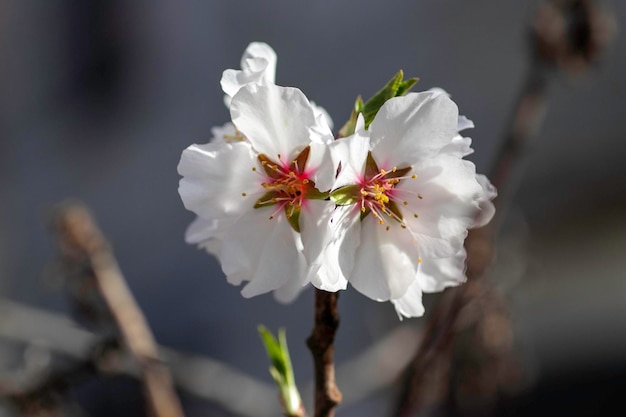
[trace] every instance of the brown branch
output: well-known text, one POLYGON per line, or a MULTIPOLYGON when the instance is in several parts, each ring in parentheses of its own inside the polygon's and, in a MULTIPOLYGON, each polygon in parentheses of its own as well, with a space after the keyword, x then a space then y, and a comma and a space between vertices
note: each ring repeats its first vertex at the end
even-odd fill
POLYGON ((70 205, 59 210, 57 221, 60 242, 65 256, 71 260, 80 262, 81 258, 86 258, 90 265, 100 293, 107 305, 132 355, 139 365, 147 401, 153 415, 157 417, 183 417, 183 413, 181 404, 174 390, 171 376, 167 368, 160 358, 155 340, 141 311, 127 286, 123 276, 108 244, 89 213, 85 208, 79 205, 70 205))
POLYGON ((342 399, 342 395, 336 384, 334 364, 334 339, 339 323, 339 317, 337 305, 338 292, 332 293, 317 289, 315 289, 315 310, 314 325, 311 335, 307 340, 307 344, 313 356, 315 378, 314 417, 334 417, 335 409, 342 399))

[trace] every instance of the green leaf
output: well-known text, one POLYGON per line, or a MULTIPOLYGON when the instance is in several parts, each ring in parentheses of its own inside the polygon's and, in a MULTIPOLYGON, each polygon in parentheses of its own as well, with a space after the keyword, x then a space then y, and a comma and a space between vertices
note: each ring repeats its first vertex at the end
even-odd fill
POLYGON ((258 330, 271 363, 270 374, 278 386, 281 397, 281 403, 287 416, 297 416, 301 415, 302 402, 299 392, 295 383, 295 379, 286 339, 286 334, 284 329, 280 328, 278 332, 278 338, 275 338, 271 332, 263 325, 259 325, 258 330))
POLYGON ((369 99, 364 105, 363 112, 365 116, 372 113, 376 113, 385 102, 391 98, 395 97, 399 87, 402 82, 403 76, 403 72, 404 71, 400 70, 387 82, 383 88, 382 88, 369 99))
POLYGON ((354 184, 355 185, 350 185, 339 188, 330 193, 330 197, 333 202, 337 205, 348 205, 353 204, 359 201, 361 197, 360 191, 361 189, 360 185, 354 184))
POLYGON ((340 129, 338 138, 345 137, 352 135, 355 131, 357 119, 359 114, 363 112, 364 103, 361 96, 358 96, 355 102, 351 115, 349 119, 344 126, 340 129))
POLYGON ((406 80, 402 81, 399 86, 396 92, 396 97, 405 95, 419 80, 420 79, 416 77, 406 80))
POLYGON ((349 119, 339 132, 339 137, 345 137, 354 133, 359 112, 363 114, 366 129, 367 129, 384 103, 388 100, 392 98, 405 95, 419 80, 418 78, 411 78, 403 81, 404 74, 400 69, 387 83, 368 100, 364 103, 360 96, 358 97, 353 110, 349 119))

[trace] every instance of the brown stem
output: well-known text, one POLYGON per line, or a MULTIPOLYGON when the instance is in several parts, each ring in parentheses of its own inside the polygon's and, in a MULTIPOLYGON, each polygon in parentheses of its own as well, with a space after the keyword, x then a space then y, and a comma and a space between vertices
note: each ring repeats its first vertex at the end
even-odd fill
POLYGON ((156 417, 184 417, 182 407, 174 390, 171 375, 159 356, 157 344, 141 311, 130 291, 115 259, 109 245, 87 210, 79 205, 71 205, 60 210, 58 217, 58 223, 61 243, 66 257, 79 261, 84 257, 90 265, 100 293, 115 321, 130 352, 140 366, 144 388, 152 415, 156 417))
POLYGON ((342 395, 336 384, 334 364, 334 339, 339 323, 339 317, 337 305, 338 292, 333 293, 315 289, 315 312, 314 325, 311 335, 307 340, 307 344, 312 354, 314 362, 315 384, 315 394, 314 417, 334 417, 335 409, 342 399, 342 395))

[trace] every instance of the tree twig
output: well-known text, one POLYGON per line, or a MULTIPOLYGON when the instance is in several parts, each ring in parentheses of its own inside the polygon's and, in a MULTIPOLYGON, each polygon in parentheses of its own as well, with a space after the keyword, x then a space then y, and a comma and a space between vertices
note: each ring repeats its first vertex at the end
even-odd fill
POLYGON ((171 375, 159 355, 157 345, 145 319, 130 291, 108 244, 89 213, 85 208, 79 205, 69 205, 60 209, 57 215, 58 230, 64 256, 79 261, 84 257, 89 262, 99 290, 111 313, 132 355, 139 365, 147 401, 154 417, 184 417, 181 404, 174 390, 171 375))
POLYGON ((339 323, 339 317, 337 305, 338 292, 333 293, 315 289, 315 306, 314 325, 311 335, 307 340, 307 344, 313 356, 315 381, 314 408, 314 417, 334 417, 335 409, 342 399, 342 395, 336 384, 335 378, 334 355, 334 339, 339 323))

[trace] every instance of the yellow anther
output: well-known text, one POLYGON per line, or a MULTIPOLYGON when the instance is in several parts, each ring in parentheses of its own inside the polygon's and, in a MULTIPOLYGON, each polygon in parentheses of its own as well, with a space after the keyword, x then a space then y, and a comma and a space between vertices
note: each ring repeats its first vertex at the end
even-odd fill
POLYGON ((361 207, 361 212, 365 212, 366 210, 366 208, 365 207, 361 207))
POLYGON ((397 167, 395 165, 392 170, 392 172, 396 172, 397 171, 397 167))
POLYGON ((411 177, 412 179, 416 179, 417 177, 416 173, 415 175, 414 173, 411 177))
POLYGON ((419 257, 417 261, 419 261, 417 262, 421 264, 423 261, 421 257, 419 257))
POLYGON ((384 223, 384 222, 381 218, 379 221, 380 226, 381 225, 385 224, 384 223))
POLYGON ((382 175, 386 175, 388 173, 383 169, 381 169, 380 172, 382 175))
POLYGON ((304 184, 308 184, 309 182, 309 180, 307 179, 303 179, 302 182, 304 184))
POLYGON ((384 187, 378 184, 375 184, 373 188, 374 195, 374 199, 380 203, 384 204, 389 202, 389 198, 386 194, 386 191, 384 187))

